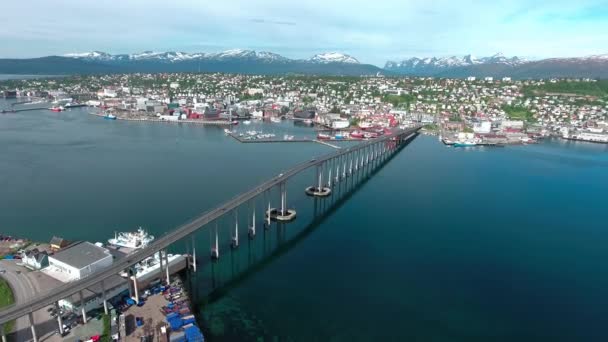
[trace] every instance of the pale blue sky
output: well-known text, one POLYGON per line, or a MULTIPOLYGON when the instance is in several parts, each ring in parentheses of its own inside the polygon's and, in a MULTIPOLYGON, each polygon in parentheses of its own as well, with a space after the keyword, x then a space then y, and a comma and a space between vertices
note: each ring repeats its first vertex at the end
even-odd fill
POLYGON ((2 2, 0 14, 0 57, 30 57, 98 50, 113 53, 130 53, 148 50, 161 51, 212 52, 233 48, 241 48, 270 51, 292 58, 307 58, 319 52, 337 51, 353 55, 362 62, 383 65, 386 60, 398 60, 413 56, 423 57, 473 54, 479 56, 491 55, 497 52, 533 58, 577 56, 608 53, 608 0, 489 0, 430 1, 394 0, 359 1, 355 0, 314 0, 296 1, 274 0, 95 0, 12 0, 2 2))

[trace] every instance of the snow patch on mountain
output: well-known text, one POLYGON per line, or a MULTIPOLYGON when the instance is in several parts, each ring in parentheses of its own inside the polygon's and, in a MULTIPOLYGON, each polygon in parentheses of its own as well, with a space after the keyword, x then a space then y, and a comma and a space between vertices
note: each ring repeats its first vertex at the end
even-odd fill
POLYGON ((399 62, 391 61, 387 62, 385 66, 386 69, 410 69, 414 70, 423 68, 428 69, 435 69, 440 70, 459 67, 482 64, 503 64, 511 66, 519 65, 526 62, 523 58, 516 57, 506 58, 502 53, 498 53, 492 56, 480 58, 478 59, 471 55, 467 55, 462 57, 452 56, 439 58, 435 57, 420 58, 416 57, 410 58, 399 62))
POLYGON ((359 61, 355 58, 351 56, 337 52, 330 52, 326 53, 318 54, 309 59, 308 61, 316 63, 346 63, 359 64, 359 61))

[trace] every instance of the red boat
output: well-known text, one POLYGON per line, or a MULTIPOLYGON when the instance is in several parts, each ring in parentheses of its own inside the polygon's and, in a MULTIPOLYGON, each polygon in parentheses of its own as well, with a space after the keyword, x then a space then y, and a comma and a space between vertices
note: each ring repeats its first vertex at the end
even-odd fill
POLYGON ((350 133, 350 137, 352 138, 359 139, 364 138, 364 134, 362 132, 358 131, 352 131, 354 132, 350 133))
POLYGON ((317 139, 322 140, 329 140, 332 138, 329 135, 320 133, 320 134, 317 135, 317 139))
POLYGON ((55 112, 60 112, 64 109, 61 107, 53 107, 49 109, 52 111, 55 112))

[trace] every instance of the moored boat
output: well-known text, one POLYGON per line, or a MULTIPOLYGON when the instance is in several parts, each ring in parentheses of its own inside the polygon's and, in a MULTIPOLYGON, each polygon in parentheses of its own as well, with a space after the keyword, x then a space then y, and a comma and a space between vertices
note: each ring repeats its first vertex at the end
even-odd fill
POLYGON ((123 232, 115 234, 114 238, 108 240, 108 243, 113 246, 120 247, 124 247, 134 249, 139 249, 144 248, 154 240, 154 236, 147 233, 144 229, 140 227, 134 232, 123 232))

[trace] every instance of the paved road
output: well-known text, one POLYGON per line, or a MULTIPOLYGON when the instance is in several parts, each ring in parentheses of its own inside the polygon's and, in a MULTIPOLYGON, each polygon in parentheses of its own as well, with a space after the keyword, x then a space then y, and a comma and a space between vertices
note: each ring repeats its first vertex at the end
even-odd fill
MULTIPOLYGON (((18 266, 15 261, 7 260, 0 260, 0 269, 5 270, 4 274, 0 274, 8 283, 12 288, 14 297, 17 304, 25 303, 45 288, 58 286, 61 283, 40 272, 32 272, 21 266, 18 266)), ((57 327, 55 321, 45 309, 42 309, 34 312, 34 321, 36 324, 38 336, 40 341, 46 341, 50 342, 49 338, 51 338, 54 332, 57 327)), ((15 341, 31 341, 32 337, 28 315, 16 319, 13 333, 9 334, 9 338, 15 341)))
POLYGON ((94 276, 81 279, 77 281, 56 287, 49 291, 41 294, 24 303, 19 303, 0 312, 0 324, 26 315, 32 310, 38 310, 44 308, 53 303, 94 285, 117 274, 140 261, 189 236, 206 225, 216 220, 232 210, 284 182, 290 178, 309 168, 314 167, 334 158, 367 148, 388 141, 397 136, 413 138, 421 126, 402 130, 398 130, 391 134, 325 155, 302 163, 282 173, 268 181, 247 192, 240 194, 217 208, 202 214, 191 221, 176 228, 152 242, 149 246, 115 262, 112 266, 95 273, 94 276))

